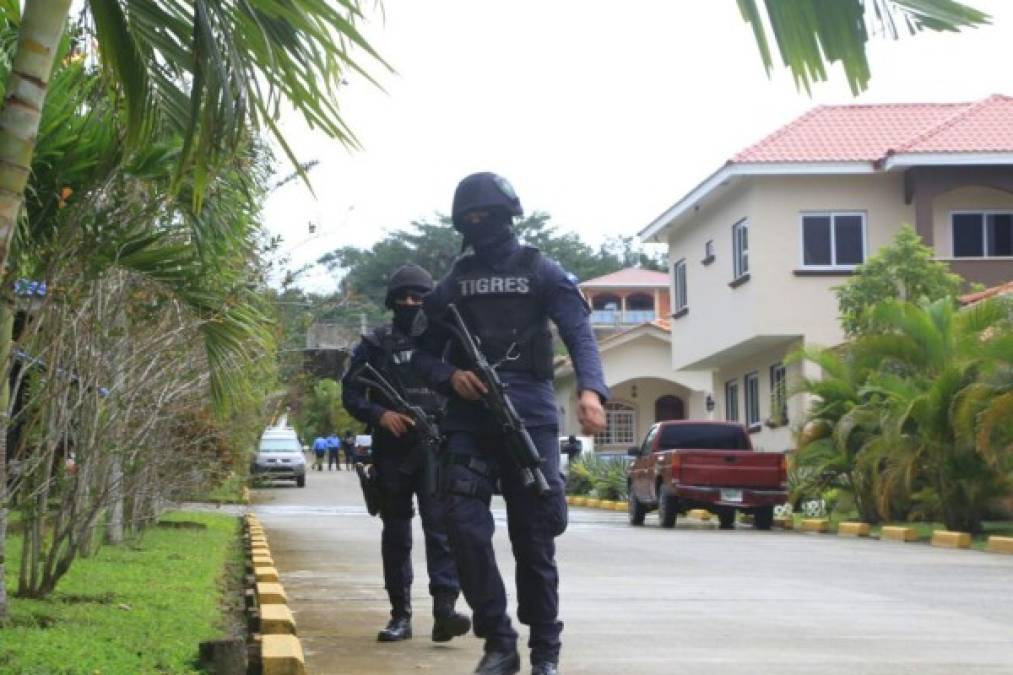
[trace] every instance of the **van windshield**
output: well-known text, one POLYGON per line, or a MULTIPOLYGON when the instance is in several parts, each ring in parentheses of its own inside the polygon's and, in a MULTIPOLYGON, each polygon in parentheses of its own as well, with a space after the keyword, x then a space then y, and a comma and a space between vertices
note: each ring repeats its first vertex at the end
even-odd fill
POLYGON ((287 438, 271 439, 261 439, 259 449, 263 452, 301 452, 301 447, 297 439, 287 438))

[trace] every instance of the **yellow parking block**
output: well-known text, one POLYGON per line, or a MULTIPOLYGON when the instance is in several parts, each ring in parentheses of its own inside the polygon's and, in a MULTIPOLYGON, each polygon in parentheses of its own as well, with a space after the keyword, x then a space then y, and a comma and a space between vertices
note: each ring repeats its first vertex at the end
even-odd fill
POLYGON ((996 553, 1013 554, 1013 537, 1006 537, 993 535, 987 540, 986 551, 996 553))
POLYGON ((254 547, 259 545, 267 548, 268 544, 267 539, 261 535, 251 537, 250 542, 250 546, 254 547))
POLYGON ((801 531, 808 532, 815 532, 824 533, 829 531, 829 519, 823 518, 816 519, 803 519, 801 522, 801 531))
POLYGON ((933 532, 931 542, 932 546, 948 548, 969 548, 972 540, 969 533, 963 532, 938 530, 933 532))
POLYGON ((693 509, 688 512, 689 516, 700 520, 707 521, 711 520, 711 513, 704 509, 693 509))
POLYGON ((578 496, 573 498, 573 505, 578 506, 583 506, 587 505, 588 497, 578 496))
POLYGON ((839 525, 837 534, 840 536, 863 537, 869 537, 871 529, 869 523, 859 522, 843 522, 839 525))
POLYGON ((621 501, 616 501, 613 505, 613 511, 626 511, 628 508, 628 503, 621 501))
POLYGON ((260 631, 264 634, 296 634, 296 627, 293 615, 287 605, 281 604, 266 604, 259 607, 260 623, 260 631))
POLYGON ((298 638, 293 635, 263 635, 261 642, 261 658, 263 675, 305 675, 305 660, 301 644, 298 638))
POLYGON ((273 564, 273 558, 269 552, 265 552, 262 550, 252 553, 251 559, 254 564, 258 564, 258 561, 265 562, 269 564, 273 564))
POLYGON ((255 564, 254 567, 254 574, 257 582, 279 582, 279 577, 276 567, 264 565, 259 566, 255 564))
POLYGON ((615 503, 613 500, 601 500, 601 502, 598 507, 605 510, 612 510, 615 503))
POLYGON ((274 582, 257 582, 256 589, 259 604, 287 604, 287 596, 281 584, 274 582))
POLYGON ((590 507, 595 508, 599 506, 601 502, 601 500, 597 498, 587 498, 586 506, 590 507))
POLYGON ((881 539, 895 541, 909 542, 916 541, 918 537, 915 529, 910 527, 896 526, 884 526, 880 532, 881 539))
POLYGON ((794 529, 794 519, 790 517, 786 518, 774 518, 774 525, 783 529, 787 530, 794 529))

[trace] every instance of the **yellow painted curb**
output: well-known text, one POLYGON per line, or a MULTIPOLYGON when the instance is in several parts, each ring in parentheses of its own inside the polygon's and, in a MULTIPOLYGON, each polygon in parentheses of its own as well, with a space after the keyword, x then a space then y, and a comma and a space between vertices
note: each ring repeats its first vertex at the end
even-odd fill
POLYGON ((300 640, 293 635, 263 635, 261 642, 261 658, 263 675, 305 675, 305 660, 300 640))
POLYGON ((1006 537, 993 535, 987 540, 986 551, 996 553, 1013 554, 1013 537, 1006 537))
POLYGON ((914 528, 898 526, 883 526, 880 533, 881 539, 894 541, 911 542, 917 540, 917 533, 914 528))
POLYGON ((595 498, 587 498, 586 506, 590 507, 595 508, 599 506, 602 500, 595 498))
POLYGON ((250 542, 251 548, 257 546, 267 547, 268 545, 266 538, 261 535, 251 536, 250 542))
POLYGON ((256 526, 251 526, 248 528, 251 536, 265 536, 266 534, 262 527, 256 526))
POLYGON ((626 511, 628 508, 628 503, 621 501, 616 501, 613 505, 613 511, 626 511))
POLYGON ((268 553, 256 552, 251 555, 251 560, 254 565, 260 564, 263 565, 273 566, 273 560, 272 556, 268 553))
POLYGON ((605 510, 612 510, 616 502, 613 500, 601 500, 599 507, 605 510))
POLYGON ((266 604, 260 606, 259 610, 260 616, 260 631, 264 634, 289 634, 293 635, 297 632, 294 618, 289 608, 283 604, 266 604))
POLYGON ((255 577, 258 582, 279 582, 278 570, 272 566, 259 566, 254 563, 254 571, 255 577))
POLYGON ((783 529, 788 530, 794 529, 794 518, 774 518, 774 524, 779 527, 783 529))
POLYGON ((972 540, 969 533, 953 531, 938 530, 933 532, 931 542, 932 546, 947 548, 969 548, 972 540))
POLYGON ((573 505, 578 506, 584 506, 587 504, 588 498, 579 496, 573 498, 573 505))
POLYGON ((817 532, 824 533, 829 531, 829 520, 824 518, 822 519, 803 519, 801 522, 801 531, 808 532, 817 532))
POLYGON ((249 502, 251 497, 249 488, 247 486, 243 486, 241 492, 241 499, 242 503, 247 504, 251 503, 249 502))
POLYGON ((574 498, 571 494, 566 496, 566 501, 568 505, 573 505, 574 498))
POLYGON ((256 589, 259 604, 287 604, 287 596, 281 584, 274 582, 257 582, 256 589))
POLYGON ((871 529, 869 523, 859 522, 843 522, 839 525, 837 533, 839 536, 868 537, 870 534, 871 529))
POLYGON ((693 509, 688 512, 689 516, 697 519, 707 521, 711 519, 711 513, 704 509, 693 509))

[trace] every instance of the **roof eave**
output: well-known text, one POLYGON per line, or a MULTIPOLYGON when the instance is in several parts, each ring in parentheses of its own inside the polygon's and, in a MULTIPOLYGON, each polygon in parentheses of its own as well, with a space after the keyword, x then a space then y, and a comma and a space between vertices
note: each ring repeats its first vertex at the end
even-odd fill
POLYGON ((976 152, 972 153, 900 153, 889 155, 883 164, 883 168, 887 171, 918 166, 928 166, 1013 165, 1013 152, 976 152))
POLYGON ((776 162, 730 163, 712 174, 639 232, 638 236, 642 242, 660 242, 659 235, 677 220, 729 179, 736 176, 777 175, 834 175, 875 173, 877 169, 870 160, 838 162, 776 162))

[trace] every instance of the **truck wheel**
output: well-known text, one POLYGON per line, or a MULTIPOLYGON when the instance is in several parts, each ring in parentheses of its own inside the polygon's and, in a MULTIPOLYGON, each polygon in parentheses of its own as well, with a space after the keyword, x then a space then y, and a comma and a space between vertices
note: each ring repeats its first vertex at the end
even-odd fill
POLYGON ((734 529, 734 527, 736 516, 736 510, 733 508, 723 508, 718 510, 719 528, 725 530, 734 529))
POLYGON ((628 497, 628 513, 629 523, 634 526, 640 526, 644 524, 647 510, 645 506, 641 503, 631 491, 628 497))
POLYGON ((669 494, 664 487, 659 489, 658 498, 658 507, 659 525, 663 528, 672 528, 676 525, 678 504, 677 498, 669 494))
POLYGON ((768 506, 757 509, 754 513, 754 527, 758 530, 770 530, 772 526, 774 514, 773 506, 768 506))
POLYGON ((306 482, 305 475, 296 478, 296 483, 299 488, 305 487, 306 482))

